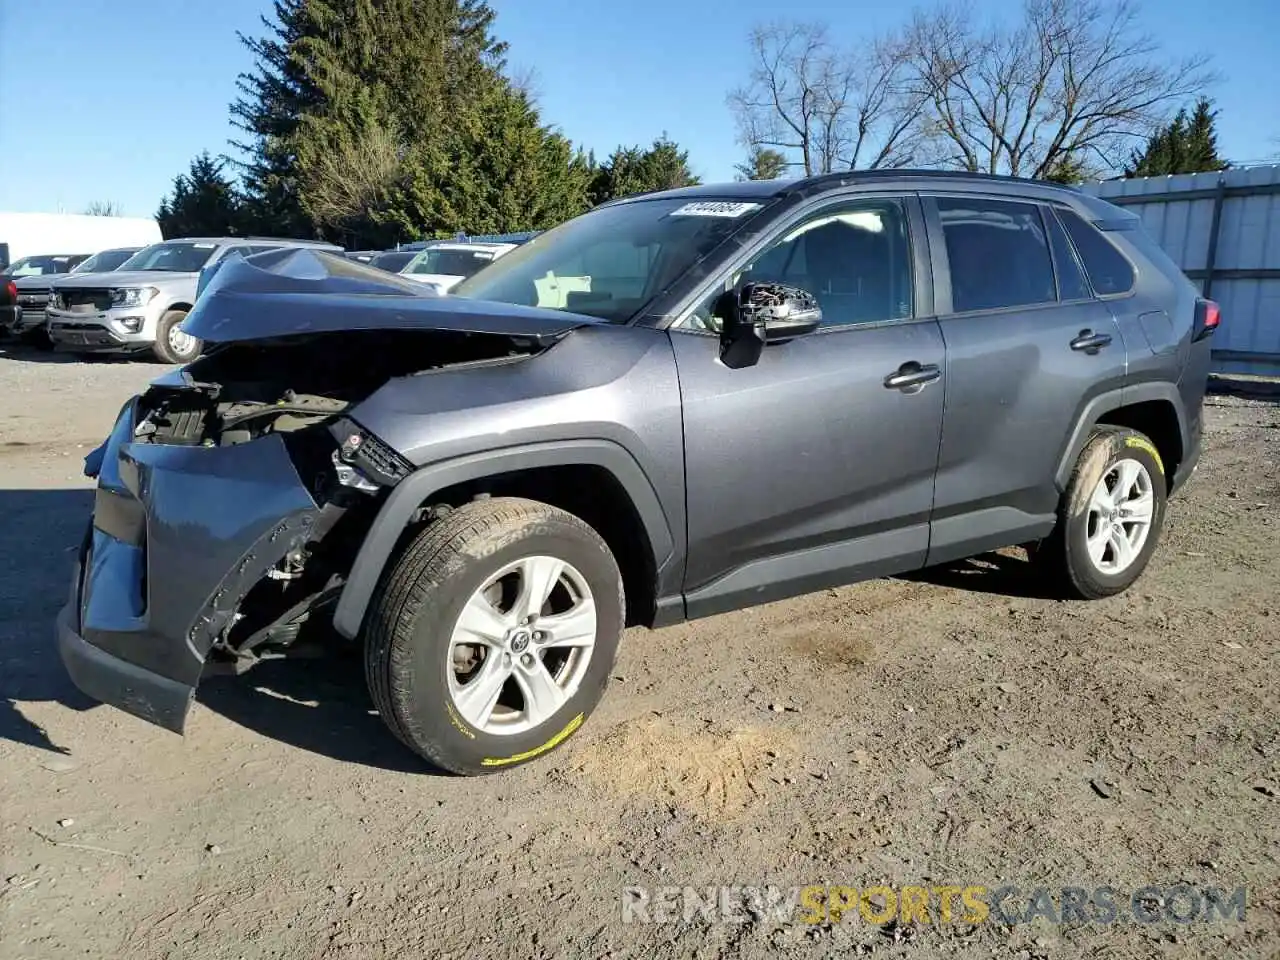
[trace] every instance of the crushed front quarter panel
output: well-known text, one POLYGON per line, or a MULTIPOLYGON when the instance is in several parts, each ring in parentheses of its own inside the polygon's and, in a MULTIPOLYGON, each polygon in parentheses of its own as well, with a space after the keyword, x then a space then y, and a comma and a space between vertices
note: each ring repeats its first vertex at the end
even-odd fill
POLYGON ((60 620, 60 645, 64 653, 78 641, 94 649, 79 657, 78 670, 115 672, 130 683, 85 682, 71 669, 72 677, 90 696, 118 688, 121 693, 106 702, 180 733, 186 710, 151 710, 145 691, 149 674, 158 690, 169 691, 175 683, 194 691, 214 641, 227 625, 244 593, 291 549, 306 540, 319 509, 298 476, 280 435, 268 435, 251 443, 229 446, 187 446, 154 444, 134 439, 137 398, 125 406, 105 446, 85 460, 87 469, 99 475, 93 528, 68 609, 60 620))

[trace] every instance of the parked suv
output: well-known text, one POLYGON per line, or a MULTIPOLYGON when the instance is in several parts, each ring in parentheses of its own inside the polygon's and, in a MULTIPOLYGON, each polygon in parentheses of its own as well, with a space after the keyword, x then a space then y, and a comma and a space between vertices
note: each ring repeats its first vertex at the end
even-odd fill
POLYGON ((246 256, 282 247, 306 246, 341 253, 341 247, 298 240, 262 238, 186 238, 169 240, 143 248, 109 275, 85 273, 67 277, 52 285, 47 311, 49 336, 56 347, 76 352, 152 353, 162 363, 186 363, 198 357, 203 345, 183 329, 182 322, 193 305, 200 269, 233 254, 246 256))
POLYGON ((69 270, 46 274, 22 276, 14 282, 16 305, 6 314, 5 306, 0 306, 0 331, 6 330, 27 340, 39 340, 48 343, 45 327, 47 306, 53 283, 61 277, 115 271, 141 248, 133 247, 103 250, 86 258, 75 257, 75 264, 69 270))
POLYGON ((434 242, 419 252, 398 271, 414 281, 429 285, 439 293, 446 293, 463 280, 473 275, 500 257, 517 248, 518 244, 506 242, 441 241, 434 242))
POLYGON ((1065 187, 984 176, 893 171, 689 188, 611 202, 537 237, 441 297, 342 258, 296 251, 229 262, 212 277, 186 324, 209 354, 126 403, 107 441, 86 460, 100 492, 57 634, 69 673, 84 692, 178 732, 206 665, 243 668, 327 625, 362 646, 368 686, 381 717, 404 743, 443 769, 469 774, 505 769, 556 748, 579 728, 604 691, 624 625, 661 626, 872 577, 897 574, 1019 544, 1066 597, 1101 598, 1125 590, 1144 570, 1159 538, 1167 502, 1197 464, 1210 343, 1219 315, 1125 211, 1065 187))
POLYGON ((37 289, 47 287, 54 276, 67 274, 87 258, 88 254, 58 255, 40 255, 24 257, 0 271, 0 335, 19 332, 23 309, 31 306, 30 285, 34 284, 37 289))

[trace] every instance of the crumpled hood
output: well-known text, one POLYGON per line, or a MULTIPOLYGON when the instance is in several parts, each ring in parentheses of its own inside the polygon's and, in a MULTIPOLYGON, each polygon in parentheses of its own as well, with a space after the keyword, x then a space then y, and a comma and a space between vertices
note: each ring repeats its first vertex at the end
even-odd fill
POLYGON ((232 256, 206 269, 201 292, 182 329, 210 344, 340 331, 424 329, 554 339, 575 328, 603 322, 595 318, 554 310, 440 296, 427 286, 324 251, 294 248, 258 254, 247 258, 232 256))

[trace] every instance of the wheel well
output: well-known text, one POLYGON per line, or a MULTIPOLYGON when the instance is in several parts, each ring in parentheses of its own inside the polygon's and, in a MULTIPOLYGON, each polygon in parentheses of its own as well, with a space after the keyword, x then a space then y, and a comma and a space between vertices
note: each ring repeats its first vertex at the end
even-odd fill
POLYGON ((1099 424, 1128 427, 1144 434, 1155 444, 1165 468, 1166 482, 1171 485, 1183 455, 1181 433, 1176 411, 1172 403, 1166 400, 1152 400, 1121 407, 1104 413, 1098 420, 1099 424))
POLYGON ((626 626, 651 625, 655 614, 656 594, 656 571, 652 545, 634 506, 621 483, 605 468, 592 465, 565 465, 498 474, 440 490, 431 496, 424 505, 446 504, 460 506, 480 495, 520 497, 549 504, 576 516, 594 528, 609 546, 621 571, 626 598, 626 626))
POLYGON ((173 311, 175 310, 189 313, 192 308, 191 304, 179 303, 174 303, 165 308, 165 312, 173 311))

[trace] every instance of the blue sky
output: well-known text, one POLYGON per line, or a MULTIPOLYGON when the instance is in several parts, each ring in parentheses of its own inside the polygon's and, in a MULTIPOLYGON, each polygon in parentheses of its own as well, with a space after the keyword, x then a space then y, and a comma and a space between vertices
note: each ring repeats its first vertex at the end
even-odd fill
MULTIPOLYGON (((235 97, 235 76, 250 65, 235 30, 256 34, 269 0, 33 0, 0 2, 0 210, 79 212, 93 200, 114 200, 130 215, 151 215, 176 174, 202 149, 223 152, 232 134, 226 105, 235 97)), ((604 154, 620 143, 647 143, 664 131, 690 151, 691 166, 705 180, 730 179, 742 154, 724 96, 747 72, 746 32, 753 23, 783 14, 790 19, 824 20, 851 43, 906 16, 907 5, 883 3, 874 7, 820 0, 666 0, 605 4, 583 0, 494 0, 499 35, 509 42, 512 68, 533 68, 543 115, 573 140, 604 154)), ((1225 79, 1212 91, 1220 109, 1220 148, 1232 160, 1255 160, 1280 153, 1280 3, 1275 0, 1147 0, 1142 9, 1145 25, 1173 52, 1209 51, 1225 79)), ((973 0, 979 10, 999 16, 1016 11, 1019 0, 973 0)))

